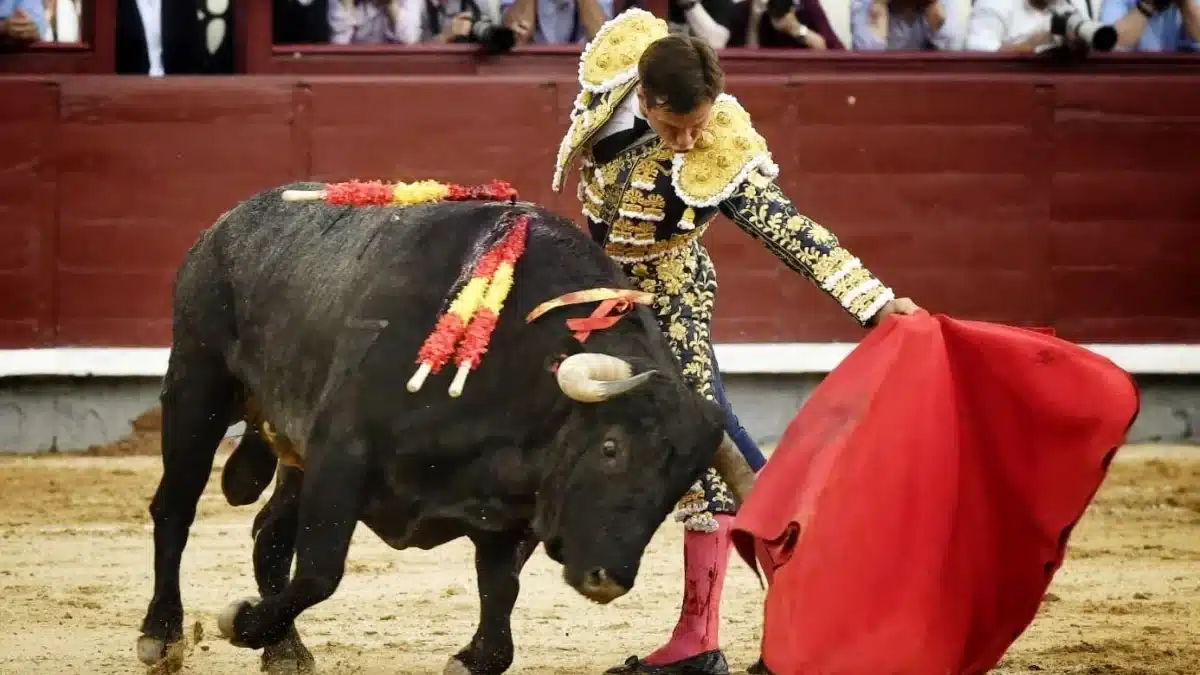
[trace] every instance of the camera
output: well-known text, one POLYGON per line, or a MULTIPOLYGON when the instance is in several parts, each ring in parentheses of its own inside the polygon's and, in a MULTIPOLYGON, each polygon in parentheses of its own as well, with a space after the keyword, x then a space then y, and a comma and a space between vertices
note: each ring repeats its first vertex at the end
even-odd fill
POLYGON ((516 40, 515 33, 509 28, 503 25, 495 23, 486 18, 478 18, 472 24, 469 36, 462 41, 479 43, 485 52, 495 54, 509 51, 515 46, 516 40))
POLYGON ((1118 37, 1117 32, 1113 26, 1102 24, 1084 17, 1073 11, 1056 11, 1051 15, 1050 26, 1051 34, 1067 39, 1075 38, 1095 50, 1105 52, 1111 51, 1115 47, 1118 37))

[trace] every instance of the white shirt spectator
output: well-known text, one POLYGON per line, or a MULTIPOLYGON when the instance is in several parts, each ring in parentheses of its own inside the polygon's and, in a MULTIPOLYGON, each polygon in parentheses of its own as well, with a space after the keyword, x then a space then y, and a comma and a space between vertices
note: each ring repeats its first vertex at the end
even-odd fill
POLYGON ((1036 35, 1048 32, 1051 18, 1055 11, 1074 11, 1085 17, 1091 18, 1092 12, 1087 0, 1057 0, 1050 2, 1046 9, 1037 9, 1031 6, 1028 0, 975 0, 968 22, 965 44, 966 50, 994 52, 1006 47, 1025 42, 1036 35))
POLYGON ((46 5, 49 12, 47 25, 43 31, 41 38, 42 42, 75 43, 80 42, 80 28, 79 24, 80 10, 75 0, 50 0, 46 5))

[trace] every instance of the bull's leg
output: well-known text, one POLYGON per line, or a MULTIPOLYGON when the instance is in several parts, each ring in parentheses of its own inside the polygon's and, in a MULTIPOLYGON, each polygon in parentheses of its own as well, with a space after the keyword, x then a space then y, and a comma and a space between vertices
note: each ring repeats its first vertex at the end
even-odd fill
POLYGON ((256 649, 280 643, 286 639, 296 617, 306 609, 330 597, 337 588, 344 573, 345 560, 360 511, 367 468, 367 452, 359 440, 331 443, 326 438, 308 444, 309 456, 314 460, 306 468, 299 500, 298 526, 296 530, 296 569, 292 578, 281 591, 258 602, 245 600, 234 603, 221 612, 217 622, 221 634, 236 645, 256 649))
POLYGON ((443 675, 499 675, 509 668, 515 656, 511 630, 511 614, 519 593, 519 576, 523 567, 536 547, 537 539, 529 530, 502 533, 482 533, 471 537, 477 550, 475 559, 480 607, 480 617, 476 632, 470 643, 449 661, 443 675))
MULTIPOLYGON (((255 576, 261 596, 265 598, 280 594, 287 585, 295 548, 298 523, 299 501, 304 474, 298 468, 280 466, 277 476, 276 489, 267 503, 256 517, 252 530, 254 541, 253 559, 255 576)), ((292 623, 282 641, 265 646, 262 656, 262 671, 273 674, 315 672, 315 662, 292 623)))
POLYGON ((171 353, 162 393, 162 453, 163 473, 150 506, 154 527, 154 593, 143 622, 137 648, 139 659, 146 664, 156 664, 166 658, 172 646, 180 643, 183 632, 183 610, 180 587, 180 565, 198 503, 210 474, 216 450, 228 427, 236 397, 235 381, 219 358, 176 346, 171 353))

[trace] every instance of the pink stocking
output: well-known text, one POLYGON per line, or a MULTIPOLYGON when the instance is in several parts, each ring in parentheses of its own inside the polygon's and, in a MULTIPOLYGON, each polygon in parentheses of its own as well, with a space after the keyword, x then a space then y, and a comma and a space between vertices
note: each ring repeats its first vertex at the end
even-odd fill
POLYGON ((681 615, 669 642, 645 658, 644 662, 653 665, 665 665, 693 657, 719 648, 720 603, 731 547, 730 529, 734 517, 729 515, 715 515, 719 529, 711 533, 687 530, 684 538, 685 584, 681 615))

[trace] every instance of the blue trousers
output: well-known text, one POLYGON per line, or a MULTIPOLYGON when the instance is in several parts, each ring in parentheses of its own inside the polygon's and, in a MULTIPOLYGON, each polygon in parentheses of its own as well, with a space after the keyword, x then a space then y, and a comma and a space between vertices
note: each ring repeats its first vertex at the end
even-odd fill
POLYGON ((712 381, 715 398, 725 412, 727 432, 747 461, 751 469, 757 473, 766 463, 766 459, 758 446, 741 424, 728 399, 724 389, 720 371, 716 360, 715 353, 710 346, 710 357, 712 365, 712 381))

